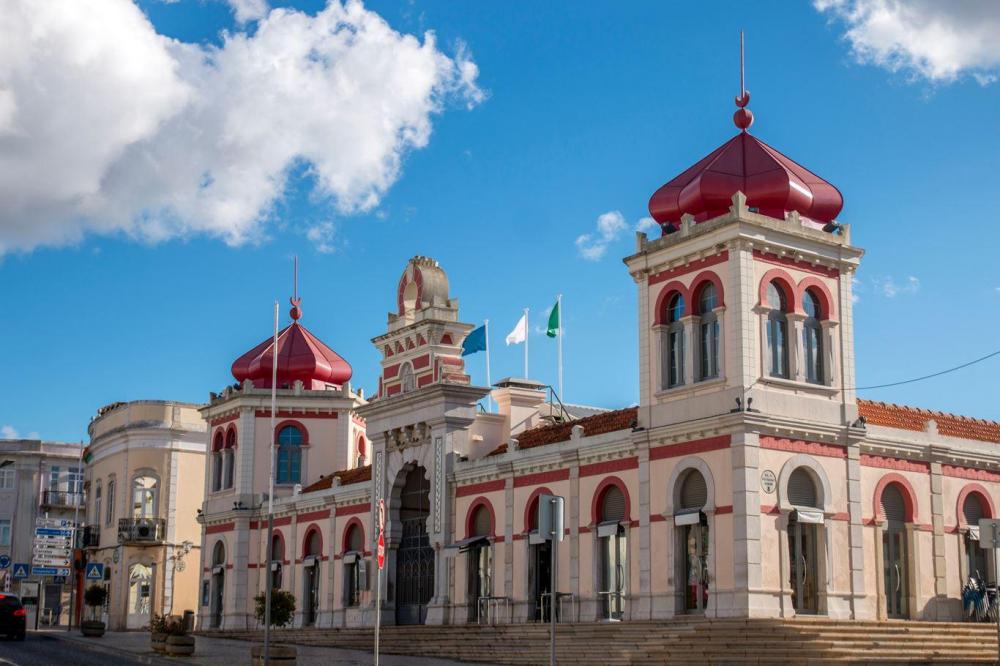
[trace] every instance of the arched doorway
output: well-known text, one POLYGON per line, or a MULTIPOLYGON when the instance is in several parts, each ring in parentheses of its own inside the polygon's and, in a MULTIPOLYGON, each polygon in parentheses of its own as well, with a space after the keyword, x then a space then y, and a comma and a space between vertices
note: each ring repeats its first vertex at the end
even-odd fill
POLYGON ((152 569, 148 564, 136 563, 129 567, 128 613, 126 624, 126 629, 138 629, 148 626, 151 616, 152 569))
POLYGON ((797 614, 815 614, 818 609, 818 561, 817 563, 819 533, 824 517, 822 512, 815 482, 809 470, 804 467, 798 467, 790 475, 787 488, 788 502, 796 509, 789 514, 788 525, 789 578, 792 605, 797 614))
POLYGON ((538 534, 538 523, 539 497, 542 493, 551 494, 546 488, 540 492, 536 492, 528 507, 526 526, 528 531, 528 581, 531 604, 531 618, 537 621, 546 621, 549 603, 549 597, 551 590, 551 564, 552 558, 551 541, 543 538, 538 534))
POLYGON ((467 561, 467 604, 469 611, 469 622, 479 621, 479 601, 481 597, 490 596, 492 592, 492 564, 491 559, 492 549, 489 538, 493 536, 493 519, 489 506, 484 503, 476 507, 470 517, 467 538, 476 540, 471 542, 466 553, 467 561))
POLYGON ((401 538, 396 558, 395 596, 396 602, 396 625, 421 624, 425 622, 428 604, 433 594, 434 580, 434 551, 430 544, 426 525, 429 512, 430 484, 423 467, 415 467, 407 473, 398 501, 401 530, 401 538))
POLYGON ((627 572, 627 537, 624 522, 627 518, 626 498, 622 488, 615 484, 610 484, 599 495, 597 532, 600 564, 599 579, 599 594, 602 600, 602 615, 605 620, 622 620, 624 615, 627 572))
POLYGON ((303 611, 302 620, 303 626, 311 626, 316 623, 319 601, 320 564, 322 551, 322 540, 318 529, 311 529, 306 536, 303 555, 303 611))
POLYGON ((964 545, 966 557, 967 577, 976 579, 984 583, 988 582, 992 577, 987 557, 987 550, 980 547, 979 536, 979 519, 991 517, 989 507, 980 493, 974 491, 968 493, 962 503, 962 516, 967 527, 964 531, 964 545))
POLYGON ((882 533, 883 559, 883 576, 886 604, 886 613, 888 617, 905 618, 908 614, 909 575, 908 538, 906 526, 910 519, 910 513, 907 509, 906 491, 898 482, 891 482, 883 489, 879 499, 882 514, 886 522, 882 533))
POLYGON ((710 538, 707 517, 702 510, 708 501, 708 490, 706 480, 698 469, 690 469, 682 477, 675 502, 676 510, 674 520, 677 531, 677 542, 678 554, 675 560, 680 568, 678 580, 683 581, 684 589, 684 601, 681 609, 686 612, 703 612, 707 605, 709 588, 708 563, 710 538))
POLYGON ((212 562, 212 580, 211 584, 212 592, 210 610, 210 627, 215 628, 222 628, 222 622, 224 603, 225 575, 225 547, 222 541, 218 541, 213 549, 212 562))

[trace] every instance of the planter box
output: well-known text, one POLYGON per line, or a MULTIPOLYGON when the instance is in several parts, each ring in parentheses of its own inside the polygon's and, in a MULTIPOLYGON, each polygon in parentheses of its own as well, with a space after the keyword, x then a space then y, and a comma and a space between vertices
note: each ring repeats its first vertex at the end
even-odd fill
POLYGON ((81 622, 80 627, 82 635, 88 637, 99 637, 103 636, 106 630, 105 622, 100 621, 86 620, 81 622))
MULTIPOLYGON (((297 654, 295 646, 279 645, 272 645, 269 647, 270 663, 274 666, 295 666, 297 654)), ((264 646, 261 644, 254 644, 251 649, 251 666, 264 666, 264 646)))
POLYGON ((163 633, 151 633, 151 646, 154 651, 158 653, 166 653, 166 644, 167 634, 163 633))
POLYGON ((195 637, 187 635, 181 636, 169 635, 166 640, 166 653, 171 656, 189 656, 195 653, 195 637))

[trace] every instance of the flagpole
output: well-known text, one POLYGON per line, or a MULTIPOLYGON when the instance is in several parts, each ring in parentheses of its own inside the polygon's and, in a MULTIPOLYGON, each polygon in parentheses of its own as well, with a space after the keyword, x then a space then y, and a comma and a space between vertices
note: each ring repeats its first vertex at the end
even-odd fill
POLYGON ((565 397, 563 391, 563 328, 562 324, 563 316, 563 311, 561 303, 562 294, 557 296, 557 304, 559 321, 557 345, 558 373, 559 399, 565 405, 565 397))
POLYGON ((530 333, 529 308, 524 308, 525 330, 524 353, 524 378, 528 380, 529 376, 528 353, 528 348, 530 333))
POLYGON ((490 393, 488 395, 488 411, 492 412, 492 387, 490 365, 489 329, 489 321, 487 318, 484 323, 486 362, 486 369, 487 385, 490 389, 490 393))
POLYGON ((274 337, 272 349, 272 372, 269 456, 269 484, 267 509, 268 513, 267 530, 265 584, 264 643, 264 658, 263 662, 265 666, 270 665, 270 628, 271 622, 272 588, 273 530, 273 503, 275 476, 275 438, 277 369, 278 343, 279 304, 275 300, 274 307, 274 337))

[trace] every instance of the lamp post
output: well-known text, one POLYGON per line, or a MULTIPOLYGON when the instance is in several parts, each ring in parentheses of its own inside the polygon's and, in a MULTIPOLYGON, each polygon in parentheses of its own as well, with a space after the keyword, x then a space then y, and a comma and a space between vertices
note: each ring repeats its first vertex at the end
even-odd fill
POLYGON ((272 377, 269 461, 268 520, 266 551, 265 592, 264 665, 269 666, 270 662, 270 637, 272 593, 271 572, 273 553, 273 503, 275 476, 275 445, 276 403, 278 326, 279 306, 277 300, 274 305, 274 337, 272 349, 272 377))

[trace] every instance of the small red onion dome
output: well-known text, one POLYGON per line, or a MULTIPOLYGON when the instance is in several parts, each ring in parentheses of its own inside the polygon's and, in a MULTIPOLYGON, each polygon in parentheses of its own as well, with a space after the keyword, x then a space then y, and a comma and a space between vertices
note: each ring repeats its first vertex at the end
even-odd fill
POLYGON ((732 196, 739 190, 747 196, 747 206, 756 208, 762 214, 781 219, 790 211, 796 211, 805 218, 820 223, 832 222, 843 208, 843 197, 836 187, 747 132, 754 115, 745 107, 749 100, 749 92, 736 99, 738 108, 734 116, 734 123, 743 131, 658 189, 649 200, 650 215, 662 225, 679 225, 681 215, 690 214, 699 222, 727 213, 732 202, 732 196))
MULTIPOLYGON (((306 390, 319 390, 331 385, 341 386, 352 377, 352 369, 350 364, 316 337, 298 322, 301 312, 297 298, 292 300, 293 307, 290 314, 295 321, 279 333, 277 343, 277 387, 291 387, 296 380, 301 380, 306 390)), ((271 388, 274 339, 269 338, 235 360, 232 366, 232 375, 239 383, 249 378, 257 388, 271 388)))

